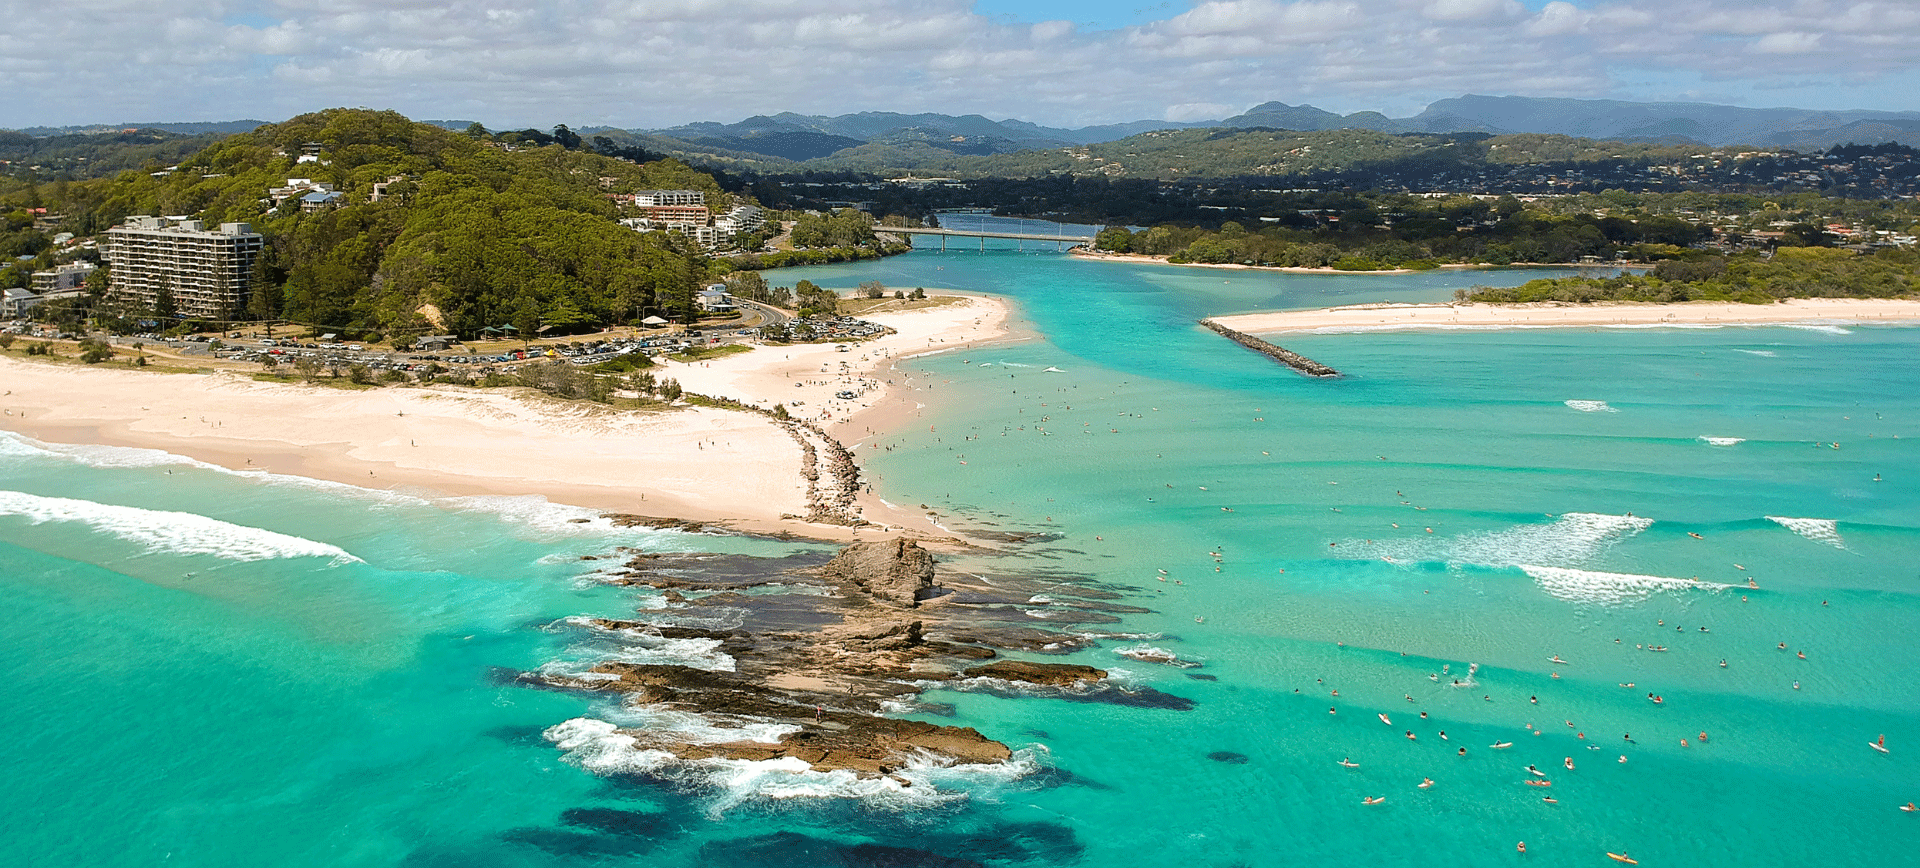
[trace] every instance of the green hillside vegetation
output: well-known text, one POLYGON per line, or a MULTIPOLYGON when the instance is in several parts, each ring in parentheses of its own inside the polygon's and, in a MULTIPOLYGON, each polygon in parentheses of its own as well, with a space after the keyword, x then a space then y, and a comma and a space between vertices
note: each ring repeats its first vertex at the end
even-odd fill
POLYGON ((1490 165, 1557 163, 1574 165, 1609 163, 1647 164, 1682 159, 1700 147, 1588 140, 1564 135, 1396 134, 1359 129, 1296 131, 1255 128, 1193 128, 1150 131, 1108 143, 971 156, 929 143, 908 141, 872 142, 798 164, 745 153, 717 151, 708 159, 699 145, 662 137, 649 137, 647 145, 693 160, 737 170, 778 171, 816 170, 887 174, 906 170, 965 178, 1012 178, 1059 174, 1168 180, 1255 177, 1306 177, 1379 168, 1405 170, 1420 166, 1467 169, 1490 165))
POLYGON ((1479 287, 1455 293, 1460 300, 1492 303, 1633 301, 1644 302, 1727 301, 1766 304, 1786 298, 1910 298, 1920 294, 1920 252, 1888 248, 1867 256, 1844 249, 1784 246, 1769 258, 1756 253, 1661 262, 1648 275, 1624 274, 1611 278, 1565 278, 1536 280, 1514 288, 1479 287))
POLYGON ((336 109, 310 114, 223 140, 180 161, 178 171, 160 177, 128 171, 111 178, 13 191, 4 205, 22 205, 30 194, 75 223, 103 229, 131 215, 193 215, 209 223, 248 222, 268 238, 249 312, 260 319, 282 317, 351 334, 405 335, 444 331, 470 336, 487 326, 506 324, 565 332, 656 315, 686 321, 694 315, 693 294, 709 275, 706 257, 675 235, 633 232, 614 222, 615 206, 606 193, 651 188, 698 189, 717 205, 730 201, 710 176, 671 159, 640 165, 556 145, 510 152, 487 145, 480 130, 464 134, 413 122, 393 112, 336 109), (333 184, 346 196, 342 207, 302 214, 294 201, 271 211, 265 193, 293 176, 333 184), (296 163, 305 143, 318 142, 321 163, 296 163), (370 201, 374 184, 397 177, 380 202, 370 201))
POLYGON ((106 176, 129 170, 156 171, 174 164, 225 137, 221 134, 182 135, 149 128, 111 133, 61 135, 38 137, 14 131, 0 130, 0 175, 12 176, 0 179, 0 195, 35 183, 57 183, 106 176))
POLYGON ((1232 263, 1265 266, 1332 268, 1343 270, 1424 269, 1447 263, 1573 262, 1589 255, 1610 260, 1621 255, 1647 259, 1678 255, 1686 246, 1707 238, 1708 230, 1676 217, 1647 215, 1634 219, 1585 213, 1565 215, 1528 207, 1510 197, 1489 201, 1467 196, 1439 198, 1368 194, 1345 197, 1339 214, 1291 214, 1281 223, 1253 228, 1230 220, 1217 230, 1169 224, 1137 232, 1112 226, 1097 234, 1096 248, 1111 252, 1166 256, 1173 263, 1232 263))

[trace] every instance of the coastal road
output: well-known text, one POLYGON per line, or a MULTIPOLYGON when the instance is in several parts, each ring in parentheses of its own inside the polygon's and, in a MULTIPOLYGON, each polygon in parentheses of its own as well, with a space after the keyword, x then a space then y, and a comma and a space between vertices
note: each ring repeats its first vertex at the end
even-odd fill
POLYGON ((793 317, 773 306, 736 297, 732 300, 741 308, 754 311, 761 317, 762 321, 757 327, 772 327, 781 325, 793 317))

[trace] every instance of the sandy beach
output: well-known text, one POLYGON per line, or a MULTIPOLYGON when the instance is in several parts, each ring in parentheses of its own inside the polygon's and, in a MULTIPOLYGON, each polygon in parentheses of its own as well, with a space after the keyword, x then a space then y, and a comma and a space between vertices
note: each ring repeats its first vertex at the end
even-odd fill
MULTIPOLYGON (((162 450, 236 470, 258 470, 431 495, 540 495, 553 502, 643 515, 711 521, 749 532, 787 532, 828 541, 858 538, 852 529, 785 518, 809 512, 799 444, 771 420, 755 414, 696 407, 642 413, 551 399, 523 390, 487 390, 442 386, 351 390, 256 381, 240 373, 171 374, 36 363, 0 356, 0 427, 46 442, 112 445, 162 450)), ((768 406, 783 400, 843 438, 855 413, 868 425, 897 401, 902 418, 914 411, 903 376, 890 368, 897 359, 1003 336, 1009 306, 995 299, 969 298, 965 303, 867 317, 898 332, 840 353, 833 344, 765 347, 699 364, 665 363, 656 374, 678 379, 687 390, 768 406), (860 377, 876 382, 855 401, 834 401, 832 395, 860 377)), ((863 503, 868 520, 932 531, 922 515, 887 511, 875 495, 863 503)))
POLYGON ((1211 320, 1238 331, 1257 333, 1313 331, 1472 328, 1519 328, 1682 325, 1752 325, 1802 323, 1920 323, 1920 300, 1846 299, 1791 299, 1772 304, 1697 302, 1669 304, 1601 303, 1583 305, 1555 303, 1502 305, 1486 304, 1369 304, 1310 310, 1255 313, 1215 317, 1211 320))
MULTIPOLYGON (((819 425, 857 455, 886 433, 917 423, 921 410, 938 397, 936 383, 913 377, 896 367, 901 361, 929 354, 960 351, 1017 337, 1010 324, 1011 305, 1002 299, 941 291, 937 294, 958 298, 955 303, 909 311, 864 315, 860 318, 895 328, 895 334, 856 344, 806 344, 760 347, 752 352, 692 363, 664 362, 655 375, 675 378, 691 392, 728 396, 765 409, 782 404, 793 416, 819 425), (851 392, 852 398, 836 397, 851 392)), ((918 510, 888 506, 878 489, 860 498, 864 517, 873 522, 944 535, 918 510)))

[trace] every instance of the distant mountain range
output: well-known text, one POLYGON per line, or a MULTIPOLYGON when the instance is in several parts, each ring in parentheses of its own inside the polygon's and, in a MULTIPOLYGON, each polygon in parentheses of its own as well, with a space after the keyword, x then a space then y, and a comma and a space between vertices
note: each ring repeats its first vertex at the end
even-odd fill
POLYGON ((828 117, 786 113, 748 118, 733 124, 710 122, 633 132, 739 154, 757 154, 801 163, 865 145, 896 146, 918 144, 958 154, 978 155, 1109 142, 1150 130, 1211 127, 1268 128, 1310 131, 1353 128, 1392 133, 1559 133, 1591 139, 1717 146, 1742 145, 1816 151, 1847 142, 1920 144, 1920 112, 1830 111, 1787 108, 1756 109, 1700 103, 1662 103, 1469 95, 1435 102, 1413 117, 1395 118, 1371 111, 1342 115, 1312 106, 1269 101, 1232 118, 1179 122, 1145 120, 1072 129, 1050 127, 1012 119, 997 121, 976 114, 963 116, 869 112, 828 117))
MULTIPOLYGON (((1414 117, 1392 118, 1372 110, 1342 115, 1312 106, 1268 102, 1226 119, 1183 122, 1145 120, 1077 128, 1056 128, 1013 119, 996 121, 977 114, 961 115, 866 112, 829 117, 788 113, 751 117, 735 123, 702 122, 662 129, 638 130, 592 127, 576 130, 584 135, 606 134, 623 142, 687 156, 712 155, 737 163, 766 163, 765 169, 829 157, 854 158, 906 150, 976 156, 1106 143, 1153 130, 1224 127, 1309 131, 1359 129, 1390 133, 1544 133, 1603 140, 1710 146, 1747 145, 1815 151, 1850 142, 1920 144, 1920 112, 1832 111, 1786 108, 1747 108, 1699 103, 1664 103, 1468 95, 1434 102, 1414 117)), ((141 128, 189 135, 249 131, 265 122, 243 120, 205 123, 151 123, 65 128, 35 127, 19 131, 36 137, 141 128)), ((462 120, 423 121, 459 131, 473 122, 462 120)))

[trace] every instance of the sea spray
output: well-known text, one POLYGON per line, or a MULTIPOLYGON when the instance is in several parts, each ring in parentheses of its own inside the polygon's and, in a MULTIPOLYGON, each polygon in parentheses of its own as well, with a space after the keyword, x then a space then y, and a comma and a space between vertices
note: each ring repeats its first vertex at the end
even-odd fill
POLYGON ((1807 539, 1842 549, 1846 548, 1845 542, 1837 530, 1837 521, 1826 519, 1766 516, 1767 519, 1776 523, 1807 539))

